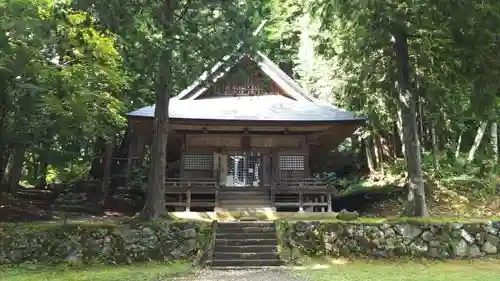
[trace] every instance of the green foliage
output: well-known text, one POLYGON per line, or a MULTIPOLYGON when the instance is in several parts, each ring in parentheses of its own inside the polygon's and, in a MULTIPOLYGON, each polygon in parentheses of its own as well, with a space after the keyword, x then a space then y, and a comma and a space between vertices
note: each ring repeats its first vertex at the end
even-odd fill
MULTIPOLYGON (((362 114, 368 118, 368 124, 363 129, 362 137, 382 135, 386 145, 384 155, 378 155, 382 160, 382 167, 389 168, 388 176, 405 174, 406 163, 399 147, 391 146, 402 128, 397 116, 401 111, 398 98, 400 74, 397 67, 394 49, 394 35, 402 33, 408 35, 408 47, 410 62, 410 79, 418 104, 417 120, 423 157, 422 166, 426 174, 453 189, 461 189, 477 196, 489 196, 496 192, 498 169, 494 143, 498 141, 487 132, 470 165, 462 153, 470 150, 477 133, 477 128, 483 121, 496 122, 499 106, 498 76, 499 64, 498 40, 500 32, 500 4, 495 2, 471 1, 452 3, 438 2, 385 0, 381 1, 330 1, 318 0, 306 2, 289 0, 278 3, 271 1, 273 7, 271 13, 278 23, 273 25, 273 38, 295 38, 285 43, 294 52, 290 57, 295 61, 295 72, 308 90, 321 99, 362 114), (459 158, 454 157, 460 135, 459 158), (436 143, 431 139, 434 133, 436 143)), ((360 180, 351 180, 348 184, 335 179, 335 175, 326 175, 334 180, 341 190, 357 190, 370 185, 360 180)))
MULTIPOLYGON (((0 6, 4 14, 0 21, 2 42, 0 52, 5 59, 0 62, 0 84, 4 85, 0 97, 2 103, 0 150, 4 151, 22 145, 22 149, 34 155, 36 163, 40 160, 51 165, 51 174, 58 180, 65 180, 82 175, 87 168, 77 167, 83 162, 89 163, 93 144, 88 141, 97 137, 110 138, 124 128, 125 122, 123 115, 125 107, 122 100, 121 91, 127 80, 120 55, 117 51, 113 34, 99 31, 95 28, 95 19, 85 12, 73 10, 60 2, 28 0, 26 1, 1 1, 0 6)), ((32 168, 27 166, 28 173, 32 168)))
POLYGON ((148 161, 142 161, 139 165, 135 166, 130 172, 129 187, 130 189, 137 190, 145 192, 147 188, 147 181, 149 174, 150 165, 148 161))
POLYGON ((60 1, 32 0, 2 0, 0 4, 2 14, 0 35, 0 171, 8 165, 8 175, 15 175, 21 170, 22 180, 34 185, 42 180, 55 181, 66 181, 87 176, 92 161, 102 153, 101 140, 110 140, 118 142, 126 126, 125 113, 155 102, 155 82, 160 64, 160 55, 163 50, 171 50, 173 55, 170 65, 172 80, 167 82, 172 95, 177 94, 195 79, 199 74, 227 54, 235 51, 235 47, 241 40, 247 43, 240 50, 251 50, 256 42, 250 35, 262 19, 261 3, 254 1, 234 1, 228 4, 215 1, 176 1, 173 23, 165 27, 159 15, 164 1, 154 1, 146 5, 136 1, 107 1, 103 2, 88 0, 60 1), (25 155, 14 162, 15 151, 25 155), (174 36, 163 37, 166 29, 174 36))

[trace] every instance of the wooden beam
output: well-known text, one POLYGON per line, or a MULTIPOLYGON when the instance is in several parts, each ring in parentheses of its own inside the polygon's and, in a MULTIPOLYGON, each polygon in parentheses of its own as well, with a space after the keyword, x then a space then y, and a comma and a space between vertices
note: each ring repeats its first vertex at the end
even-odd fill
MULTIPOLYGON (((174 131, 202 131, 206 128, 208 131, 231 132, 235 131, 238 132, 244 132, 246 128, 249 133, 258 132, 283 132, 285 128, 290 132, 319 132, 328 130, 333 126, 309 124, 305 125, 289 125, 285 126, 274 124, 276 125, 258 125, 260 124, 246 125, 232 124, 232 122, 228 121, 227 124, 211 124, 213 125, 205 124, 171 124, 170 129, 174 131)), ((151 126, 152 126, 152 122, 149 122, 151 126)))
POLYGON ((301 191, 299 191, 299 212, 304 212, 304 203, 303 192, 301 191))
POLYGON ((250 131, 246 130, 238 131, 233 130, 231 131, 206 130, 201 131, 193 130, 176 130, 174 131, 180 134, 202 134, 200 133, 211 135, 223 134, 226 135, 281 135, 307 135, 310 133, 306 132, 284 131, 285 130, 277 131, 250 131))
POLYGON ((186 194, 186 211, 189 212, 190 212, 191 204, 191 190, 192 189, 188 188, 186 194))

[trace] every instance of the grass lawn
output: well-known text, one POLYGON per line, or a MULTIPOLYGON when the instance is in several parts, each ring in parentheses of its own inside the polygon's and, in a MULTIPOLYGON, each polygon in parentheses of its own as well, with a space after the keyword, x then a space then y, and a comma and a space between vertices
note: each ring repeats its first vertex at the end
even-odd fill
POLYGON ((147 263, 138 265, 124 266, 56 266, 37 264, 25 264, 18 266, 0 266, 0 280, 5 281, 154 281, 163 281, 182 274, 187 274, 192 268, 191 263, 175 263, 169 264, 147 263))
POLYGON ((393 262, 383 261, 358 261, 332 260, 331 264, 324 261, 313 263, 309 263, 305 266, 296 268, 295 274, 306 277, 312 281, 411 281, 492 281, 500 280, 500 260, 466 261, 448 261, 444 262, 436 261, 422 261, 418 262, 402 261, 393 262))

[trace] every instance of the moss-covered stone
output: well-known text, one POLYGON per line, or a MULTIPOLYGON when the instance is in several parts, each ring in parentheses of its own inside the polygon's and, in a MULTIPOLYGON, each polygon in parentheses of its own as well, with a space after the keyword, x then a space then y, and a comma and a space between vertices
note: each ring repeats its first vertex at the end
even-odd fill
POLYGON ((458 222, 454 221, 446 222, 415 221, 407 220, 390 222, 386 221, 376 223, 372 222, 366 223, 358 221, 337 221, 333 222, 307 221, 286 221, 277 221, 280 246, 283 252, 289 253, 298 252, 299 255, 306 256, 354 257, 361 256, 378 258, 407 257, 420 257, 438 259, 461 258, 477 258, 487 256, 495 256, 499 254, 500 244, 500 224, 486 221, 474 222, 458 222))
POLYGON ((175 260, 188 260, 193 259, 212 234, 209 222, 187 222, 153 221, 142 223, 129 224, 117 223, 94 223, 68 224, 52 223, 0 224, 0 264, 43 261, 55 262, 90 263, 129 263, 139 261, 156 260, 160 261, 175 260))

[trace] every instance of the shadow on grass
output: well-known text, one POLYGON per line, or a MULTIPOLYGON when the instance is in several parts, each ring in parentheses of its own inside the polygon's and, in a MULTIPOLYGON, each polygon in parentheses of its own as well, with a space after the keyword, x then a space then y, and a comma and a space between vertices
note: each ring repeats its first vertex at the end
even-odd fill
POLYGON ((74 265, 59 265, 33 264, 27 264, 4 266, 0 266, 0 280, 5 281, 96 281, 150 281, 165 280, 187 274, 192 270, 191 264, 187 262, 176 262, 172 263, 152 263, 136 264, 127 266, 123 265, 100 265, 96 266, 74 265))

